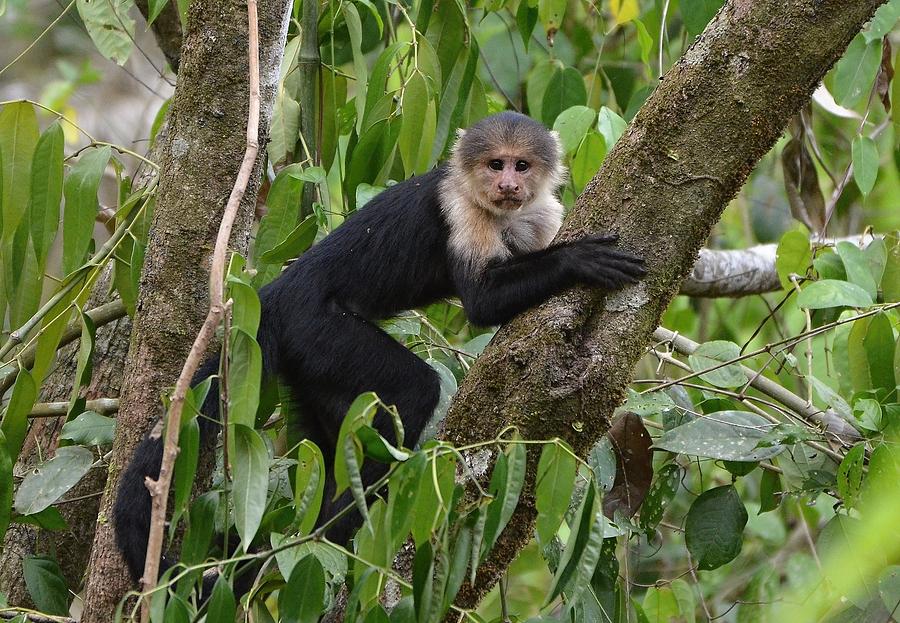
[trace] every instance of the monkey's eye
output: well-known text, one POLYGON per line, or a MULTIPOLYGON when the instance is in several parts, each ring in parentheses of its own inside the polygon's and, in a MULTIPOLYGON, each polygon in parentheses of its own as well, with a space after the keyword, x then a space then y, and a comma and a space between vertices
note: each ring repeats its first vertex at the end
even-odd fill
POLYGON ((494 159, 488 162, 489 168, 495 171, 502 171, 504 167, 503 161, 498 159, 494 159))
POLYGON ((529 163, 523 160, 518 160, 515 164, 515 170, 518 172, 523 172, 529 169, 529 163))

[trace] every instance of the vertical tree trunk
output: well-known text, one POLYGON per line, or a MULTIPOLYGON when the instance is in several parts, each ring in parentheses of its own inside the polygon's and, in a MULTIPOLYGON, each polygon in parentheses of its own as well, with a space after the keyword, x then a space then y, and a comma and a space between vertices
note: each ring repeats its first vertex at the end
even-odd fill
MULTIPOLYGON (((207 309, 208 266, 219 221, 244 153, 248 95, 247 22, 245 3, 238 0, 194 0, 190 5, 187 28, 181 52, 178 82, 168 120, 170 139, 160 161, 161 177, 124 378, 115 444, 93 546, 84 617, 86 623, 110 621, 117 603, 132 584, 117 550, 110 520, 118 477, 140 439, 161 412, 160 392, 174 383, 207 309)), ((259 11, 262 106, 260 140, 265 144, 285 41, 290 7, 290 0, 262 0, 259 11)), ((246 252, 261 170, 261 158, 235 225, 233 243, 236 250, 246 252)))
MULTIPOLYGON (((774 145, 789 119, 809 98, 817 84, 883 0, 729 0, 703 33, 662 80, 579 199, 560 236, 563 240, 589 232, 618 232, 623 246, 645 255, 650 272, 644 283, 607 298, 584 289, 575 289, 531 311, 504 327, 469 372, 450 410, 446 425, 446 438, 458 444, 493 438, 504 428, 514 424, 525 439, 561 437, 583 456, 604 432, 653 330, 727 203, 738 190, 755 164, 774 145)), ((460 593, 459 605, 474 606, 495 583, 518 552, 532 537, 535 512, 531 490, 537 457, 531 459, 528 483, 516 512, 475 582, 460 593)))

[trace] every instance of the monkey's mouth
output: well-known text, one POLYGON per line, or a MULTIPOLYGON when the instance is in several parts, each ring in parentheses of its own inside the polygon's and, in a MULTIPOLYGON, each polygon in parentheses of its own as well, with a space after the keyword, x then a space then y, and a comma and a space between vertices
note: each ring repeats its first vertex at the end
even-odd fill
POLYGON ((520 208, 524 202, 523 198, 515 196, 502 196, 491 201, 494 207, 505 210, 515 210, 520 208))

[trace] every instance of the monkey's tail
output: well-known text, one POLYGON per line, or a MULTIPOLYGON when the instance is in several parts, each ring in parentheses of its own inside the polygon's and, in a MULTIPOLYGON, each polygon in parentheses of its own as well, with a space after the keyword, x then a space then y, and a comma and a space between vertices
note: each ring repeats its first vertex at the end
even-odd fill
MULTIPOLYGON (((145 485, 146 478, 158 479, 163 451, 163 440, 161 436, 154 437, 152 431, 138 445, 130 462, 120 478, 113 512, 114 526, 117 543, 134 581, 138 581, 143 574, 147 549, 152 509, 152 499, 145 485)), ((217 378, 213 378, 207 397, 201 408, 199 423, 201 448, 210 443, 217 433, 219 418, 218 400, 219 390, 217 378)), ((192 387, 219 372, 219 357, 215 356, 208 360, 199 368, 192 381, 192 387)), ((160 575, 174 564, 163 555, 160 565, 160 575)))

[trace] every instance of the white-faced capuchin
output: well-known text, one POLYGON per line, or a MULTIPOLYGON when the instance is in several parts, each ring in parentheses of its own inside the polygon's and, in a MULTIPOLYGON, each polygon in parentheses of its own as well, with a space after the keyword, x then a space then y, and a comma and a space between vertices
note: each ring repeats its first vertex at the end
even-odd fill
MULTIPOLYGON (((361 393, 371 391, 398 410, 405 429, 404 445, 413 448, 439 400, 439 379, 434 369, 379 328, 374 322, 446 297, 459 296, 469 321, 479 326, 499 324, 578 283, 611 291, 636 282, 645 275, 642 258, 615 248, 616 235, 592 235, 570 242, 551 244, 561 224, 564 209, 555 195, 564 179, 559 138, 537 122, 519 113, 504 112, 481 120, 460 133, 449 161, 429 173, 409 179, 383 191, 283 271, 280 276, 260 291, 262 311, 258 335, 265 375, 276 375, 292 390, 294 403, 301 415, 304 433, 322 449, 327 467, 333 465, 337 434, 350 404, 361 393)), ((150 435, 140 445, 120 481, 114 516, 118 544, 136 581, 143 574, 152 503, 144 479, 158 477, 162 451, 161 437, 150 435)), ((218 434, 218 385, 213 382, 200 417, 201 444, 218 434)), ((349 496, 333 501, 334 481, 329 477, 318 522, 322 524, 350 502, 349 496)), ((361 520, 354 512, 328 531, 329 538, 346 544, 361 520)), ((370 485, 385 473, 385 466, 368 461, 361 468, 364 485, 370 485)), ((195 384, 219 372, 218 357, 203 365, 194 380, 195 384)), ((384 437, 393 439, 392 427, 385 416, 375 421, 384 437)))

